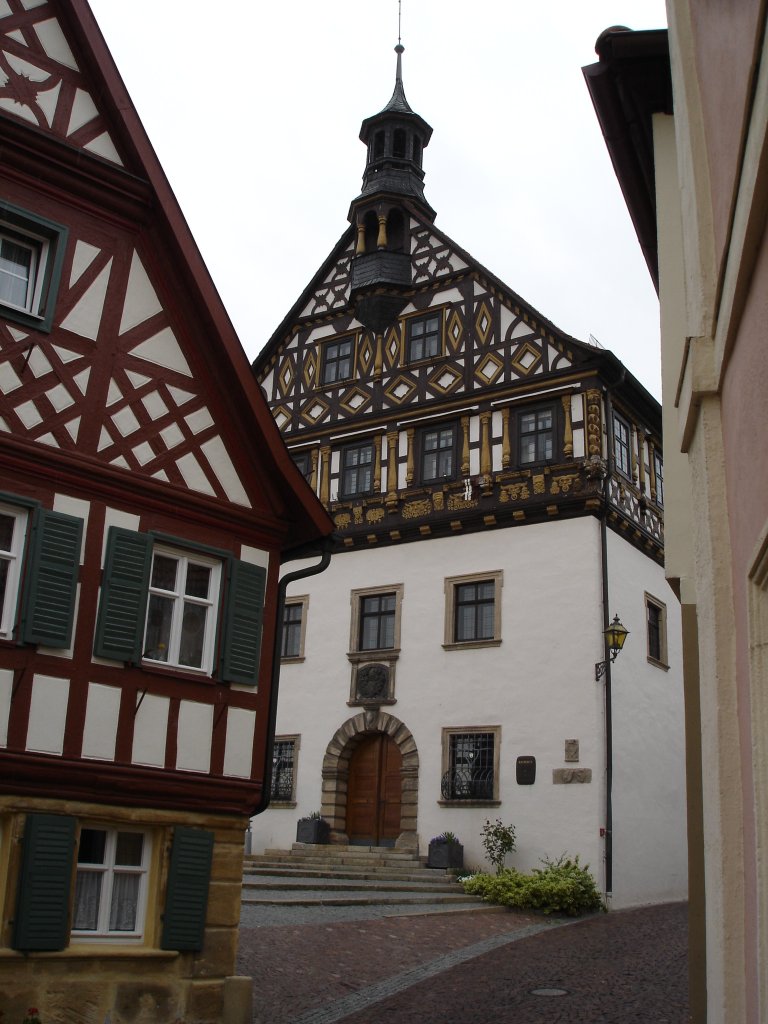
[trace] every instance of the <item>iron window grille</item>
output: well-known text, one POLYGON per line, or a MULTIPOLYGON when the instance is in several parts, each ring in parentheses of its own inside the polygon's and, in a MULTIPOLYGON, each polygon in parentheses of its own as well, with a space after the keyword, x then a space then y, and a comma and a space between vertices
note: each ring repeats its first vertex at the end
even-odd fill
POLYGON ((295 740, 276 740, 273 749, 273 766, 270 793, 272 801, 292 801, 294 794, 295 740))
POLYGON ((347 338, 336 342, 330 342, 325 345, 323 353, 323 375, 322 380, 323 384, 330 384, 351 378, 352 372, 353 338, 347 338))
POLYGON ((441 781, 441 794, 444 800, 494 800, 494 780, 495 734, 491 732, 476 732, 460 733, 456 732, 449 735, 449 766, 441 781))
POLYGON ((436 313, 407 320, 407 357, 409 363, 437 357, 440 353, 441 347, 441 313, 436 313))

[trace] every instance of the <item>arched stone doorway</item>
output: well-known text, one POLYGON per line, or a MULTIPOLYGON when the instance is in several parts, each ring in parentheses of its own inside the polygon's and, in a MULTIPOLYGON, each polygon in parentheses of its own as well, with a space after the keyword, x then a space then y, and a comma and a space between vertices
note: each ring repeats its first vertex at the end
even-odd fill
POLYGON ((371 747, 370 739, 378 735, 382 737, 385 745, 390 739, 400 756, 399 772, 401 780, 399 832, 395 841, 395 847, 418 851, 417 820, 417 807, 419 760, 416 745, 412 735, 405 725, 397 719, 383 711, 369 710, 350 718, 336 733, 328 745, 323 762, 322 816, 331 824, 331 842, 348 843, 350 839, 347 829, 351 762, 356 751, 364 742, 371 747))

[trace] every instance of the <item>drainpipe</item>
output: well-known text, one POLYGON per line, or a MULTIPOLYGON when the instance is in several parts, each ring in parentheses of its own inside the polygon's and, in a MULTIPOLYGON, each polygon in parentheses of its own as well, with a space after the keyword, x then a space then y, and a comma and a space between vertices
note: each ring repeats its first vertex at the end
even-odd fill
MULTIPOLYGON (((613 745, 612 728, 611 658, 607 639, 604 636, 604 649, 603 658, 605 662, 604 687, 605 725, 605 761, 606 783, 605 818, 605 891, 606 900, 612 898, 613 851, 612 846, 613 817, 612 808, 613 745)), ((610 495, 610 484, 615 468, 612 429, 612 411, 611 392, 606 388, 605 395, 606 427, 606 472, 603 483, 603 507, 600 519, 603 631, 607 630, 610 622, 608 558, 607 539, 607 518, 610 495)), ((626 375, 624 368, 617 384, 622 383, 626 375)))
MULTIPOLYGON (((268 711, 268 727, 261 799, 252 812, 253 817, 265 811, 270 804, 272 773, 272 762, 276 722, 281 656, 282 627, 287 589, 291 583, 322 573, 329 565, 333 548, 334 534, 319 543, 315 542, 302 548, 291 549, 285 560, 290 561, 317 554, 321 554, 321 560, 309 567, 289 573, 279 580, 272 667, 270 699, 268 711)), ((248 842, 250 845, 250 822, 248 832, 248 842)))

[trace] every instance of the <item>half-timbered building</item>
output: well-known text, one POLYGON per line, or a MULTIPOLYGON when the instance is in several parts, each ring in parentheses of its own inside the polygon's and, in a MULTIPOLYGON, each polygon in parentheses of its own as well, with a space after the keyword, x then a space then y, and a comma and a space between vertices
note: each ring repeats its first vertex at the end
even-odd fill
POLYGON ((398 45, 396 86, 387 107, 361 124, 367 155, 362 190, 352 203, 345 232, 257 359, 254 369, 292 456, 334 520, 339 542, 329 572, 289 589, 283 630, 281 694, 270 808, 257 825, 258 848, 290 846, 298 816, 321 809, 336 843, 406 846, 424 853, 430 838, 450 830, 462 840, 469 865, 482 864, 481 828, 488 817, 516 824, 518 845, 514 863, 526 868, 567 851, 588 861, 616 905, 684 896, 686 875, 683 745, 678 606, 663 574, 663 458, 659 404, 609 351, 566 335, 440 230, 424 193, 423 155, 432 130, 405 100, 398 45), (617 613, 631 633, 619 660, 605 664, 603 631, 617 613))
POLYGON ((218 1022, 248 1003, 249 980, 234 979, 244 840, 249 819, 264 802, 280 562, 298 547, 306 555, 333 527, 290 458, 85 0, 0 0, 0 1017, 20 1022, 33 1004, 43 1020, 218 1022))

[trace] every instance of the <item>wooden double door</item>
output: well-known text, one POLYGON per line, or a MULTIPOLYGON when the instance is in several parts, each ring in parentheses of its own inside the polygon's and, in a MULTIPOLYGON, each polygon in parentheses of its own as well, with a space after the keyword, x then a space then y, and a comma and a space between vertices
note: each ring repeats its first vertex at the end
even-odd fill
POLYGON ((373 734, 362 739, 354 751, 350 761, 348 785, 346 830, 351 844, 393 846, 401 830, 402 756, 396 743, 386 734, 373 734))

